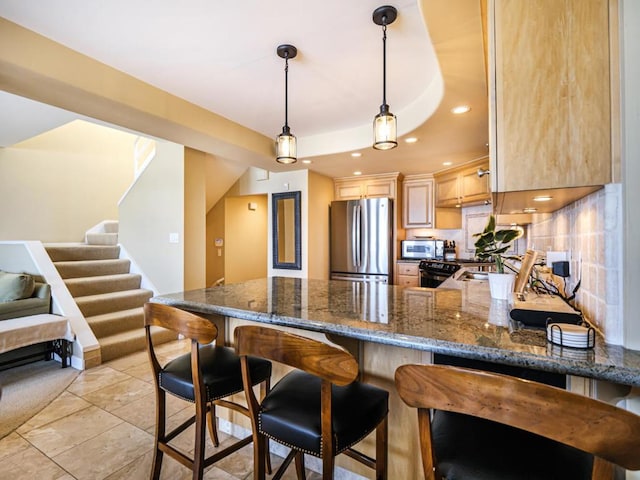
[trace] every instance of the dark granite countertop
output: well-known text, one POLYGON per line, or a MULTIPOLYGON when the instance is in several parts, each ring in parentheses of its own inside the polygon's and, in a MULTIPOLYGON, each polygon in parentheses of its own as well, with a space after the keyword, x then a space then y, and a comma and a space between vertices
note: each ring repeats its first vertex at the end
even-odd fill
POLYGON ((640 352, 606 344, 599 336, 594 349, 584 350, 558 346, 547 342, 544 330, 517 328, 509 317, 509 304, 505 301, 491 300, 487 285, 483 282, 456 282, 455 287, 433 289, 352 282, 272 277, 223 286, 157 296, 150 300, 202 313, 214 313, 230 317, 339 335, 367 341, 493 362, 604 380, 625 385, 640 386, 640 352))

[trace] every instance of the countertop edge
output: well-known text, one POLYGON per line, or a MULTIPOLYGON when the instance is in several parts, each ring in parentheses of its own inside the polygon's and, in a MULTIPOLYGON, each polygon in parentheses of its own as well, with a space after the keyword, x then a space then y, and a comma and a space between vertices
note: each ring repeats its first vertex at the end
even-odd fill
POLYGON ((566 358, 556 358, 542 357, 522 352, 514 353, 502 349, 472 345, 420 337, 349 327, 345 327, 291 317, 250 311, 189 301, 184 301, 160 296, 152 297, 149 301, 173 306, 204 314, 216 314, 239 319, 324 333, 330 333, 381 344, 450 355, 471 359, 542 370, 560 374, 573 375, 627 385, 640 387, 640 376, 625 368, 608 365, 582 365, 583 361, 566 358))

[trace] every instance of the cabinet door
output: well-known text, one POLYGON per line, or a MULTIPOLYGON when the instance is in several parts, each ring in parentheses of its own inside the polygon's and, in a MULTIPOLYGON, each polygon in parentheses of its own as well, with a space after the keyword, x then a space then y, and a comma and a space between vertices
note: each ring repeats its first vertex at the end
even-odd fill
POLYGON ((488 175, 484 175, 483 177, 479 177, 477 173, 478 168, 472 168, 461 171, 459 178, 459 184, 461 203, 467 205, 475 203, 481 203, 490 198, 488 175))
POLYGON ((419 273, 419 265, 416 263, 408 263, 398 262, 397 266, 398 270, 398 275, 413 276, 417 277, 419 273))
POLYGON ((420 281, 419 274, 419 267, 417 263, 413 262, 402 262, 398 261, 396 267, 396 279, 395 283, 402 286, 409 287, 415 287, 419 286, 420 281))
POLYGON ((408 276, 398 275, 396 283, 398 285, 406 287, 416 287, 420 286, 419 283, 419 277, 415 276, 408 276))
POLYGON ((383 179, 370 179, 348 180, 349 181, 339 180, 335 180, 335 194, 336 200, 347 200, 363 198, 396 198, 396 182, 395 178, 385 178, 383 179))
POLYGON ((433 228, 433 180, 423 180, 418 182, 405 182, 403 185, 404 198, 403 219, 403 224, 404 228, 433 228))
POLYGON ((359 182, 339 183, 335 182, 335 194, 336 200, 344 200, 359 199, 363 197, 363 182, 359 182))
POLYGON ((602 185, 611 181, 611 131, 609 35, 609 0, 539 0, 533 1, 511 0, 495 0, 493 15, 495 87, 492 108, 496 124, 491 140, 495 145, 495 167, 492 176, 496 191, 503 192, 596 185, 602 185))
POLYGON ((364 197, 369 198, 382 197, 395 198, 395 180, 369 180, 363 185, 364 197))
POLYGON ((459 204, 460 200, 460 197, 458 185, 458 176, 457 173, 436 178, 436 207, 453 207, 459 204))

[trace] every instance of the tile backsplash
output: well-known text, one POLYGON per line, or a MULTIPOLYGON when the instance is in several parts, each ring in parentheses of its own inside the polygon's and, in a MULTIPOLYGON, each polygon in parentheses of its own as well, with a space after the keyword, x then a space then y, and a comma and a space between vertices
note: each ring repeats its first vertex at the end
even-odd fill
MULTIPOLYGON (((608 343, 623 345, 622 299, 620 294, 622 259, 622 190, 620 184, 609 184, 602 189, 554 213, 533 215, 533 221, 526 229, 526 235, 518 241, 515 253, 523 255, 528 247, 540 252, 555 251, 570 251, 570 274, 566 284, 567 292, 572 292, 579 280, 580 286, 576 293, 575 306, 581 310, 585 316, 602 331, 608 343)), ((407 230, 407 238, 414 234, 427 235, 456 241, 457 253, 460 258, 473 258, 471 235, 484 225, 484 220, 492 211, 491 205, 462 208, 462 230, 407 230)))
MULTIPOLYGON (((474 239, 473 234, 482 231, 492 210, 492 205, 481 205, 477 206, 463 207, 461 212, 462 218, 461 223, 462 229, 407 229, 406 234, 407 239, 417 238, 415 236, 431 236, 435 238, 455 241, 456 245, 456 253, 458 258, 470 259, 475 256, 474 239)), ((508 252, 511 254, 524 254, 526 250, 526 237, 515 242, 515 250, 508 252)))
POLYGON ((567 292, 571 292, 580 280, 580 287, 576 294, 576 305, 588 319, 602 330, 608 343, 622 345, 622 333, 620 285, 621 271, 621 249, 619 244, 622 232, 621 204, 622 200, 621 184, 609 184, 602 189, 550 215, 534 215, 534 220, 528 228, 527 237, 528 247, 540 251, 570 251, 570 275, 567 279, 567 292))

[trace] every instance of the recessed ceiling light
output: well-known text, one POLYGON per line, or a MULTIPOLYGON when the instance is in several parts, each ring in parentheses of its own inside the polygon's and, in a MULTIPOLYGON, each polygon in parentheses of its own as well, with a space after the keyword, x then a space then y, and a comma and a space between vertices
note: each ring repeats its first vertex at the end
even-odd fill
POLYGON ((361 175, 363 173, 360 171, 354 171, 353 174, 357 176, 357 175, 361 175))
POLYGON ((451 166, 452 164, 452 162, 450 161, 445 161, 447 162, 443 162, 443 166, 451 166))
POLYGON ((471 109, 471 107, 467 105, 460 105, 451 109, 451 112, 454 114, 463 114, 469 112, 471 109))
POLYGON ((419 140, 415 137, 408 137, 403 140, 407 143, 415 143, 419 140))
POLYGON ((302 163, 307 164, 311 164, 312 162, 312 160, 306 159, 302 160, 302 163))
POLYGON ((537 210, 537 208, 529 207, 523 209, 523 213, 535 213, 537 210))
POLYGON ((358 152, 355 152, 351 153, 351 156, 355 158, 363 156, 362 155, 362 153, 358 152))
POLYGON ((533 198, 533 201, 540 202, 544 202, 552 200, 553 197, 549 195, 540 195, 533 198))

